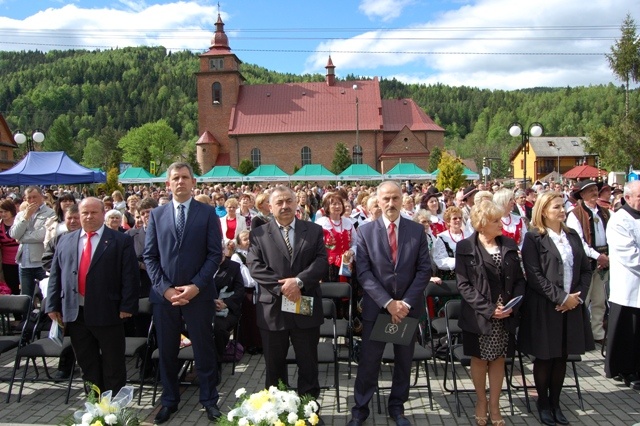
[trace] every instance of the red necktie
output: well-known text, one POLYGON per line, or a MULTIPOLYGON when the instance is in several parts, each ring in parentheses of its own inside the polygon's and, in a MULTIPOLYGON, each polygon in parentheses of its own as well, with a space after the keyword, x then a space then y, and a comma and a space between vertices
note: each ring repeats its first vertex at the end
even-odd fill
POLYGON ((81 296, 85 295, 86 282, 86 278, 91 261, 92 250, 91 237, 97 233, 93 232, 87 232, 87 241, 84 247, 80 261, 78 275, 78 290, 81 296))
POLYGON ((388 234, 389 242, 391 249, 391 257, 394 264, 396 263, 397 257, 397 240, 395 231, 395 227, 396 227, 395 223, 391 222, 388 229, 388 234))

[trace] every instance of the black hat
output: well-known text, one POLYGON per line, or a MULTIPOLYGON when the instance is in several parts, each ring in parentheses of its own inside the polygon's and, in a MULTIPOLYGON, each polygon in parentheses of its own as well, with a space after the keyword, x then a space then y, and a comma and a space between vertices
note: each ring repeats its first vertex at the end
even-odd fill
POLYGON ((580 182, 579 181, 577 188, 573 188, 575 189, 571 192, 571 197, 575 199, 576 200, 580 200, 581 198, 581 192, 584 190, 593 186, 600 188, 602 184, 591 180, 585 180, 580 182))
POLYGON ((465 200, 470 197, 474 195, 479 190, 473 185, 468 185, 463 191, 463 200, 465 200))

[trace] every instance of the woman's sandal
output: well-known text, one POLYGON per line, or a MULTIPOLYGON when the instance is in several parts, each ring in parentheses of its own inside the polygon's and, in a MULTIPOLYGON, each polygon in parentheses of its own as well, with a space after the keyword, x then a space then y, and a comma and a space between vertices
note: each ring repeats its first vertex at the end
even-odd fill
MULTIPOLYGON (((476 426, 487 426, 488 424, 489 419, 487 415, 483 416, 474 415, 476 426)), ((488 401, 486 402, 487 406, 487 411, 488 409, 488 401)))

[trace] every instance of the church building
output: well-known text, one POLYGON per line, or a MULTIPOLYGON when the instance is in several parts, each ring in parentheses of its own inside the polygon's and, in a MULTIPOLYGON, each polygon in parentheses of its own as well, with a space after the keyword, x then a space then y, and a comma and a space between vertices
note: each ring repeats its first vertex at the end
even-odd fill
POLYGON ((199 139, 197 143, 197 158, 203 173, 218 165, 238 166, 243 159, 250 159, 255 167, 264 164, 275 164, 288 174, 307 164, 321 164, 330 169, 337 143, 343 143, 350 151, 354 163, 365 163, 383 174, 401 162, 412 162, 426 170, 431 152, 436 146, 444 150, 444 129, 439 126, 411 99, 381 99, 379 80, 337 81, 334 67, 330 56, 326 68, 325 82, 247 85, 240 71, 241 60, 231 51, 221 18, 219 14, 210 50, 200 56, 200 67, 197 76, 199 139))

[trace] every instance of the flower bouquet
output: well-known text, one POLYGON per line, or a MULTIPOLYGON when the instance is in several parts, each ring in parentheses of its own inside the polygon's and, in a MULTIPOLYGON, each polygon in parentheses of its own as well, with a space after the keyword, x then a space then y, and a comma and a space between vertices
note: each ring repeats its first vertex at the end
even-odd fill
POLYGON ((243 387, 234 393, 239 400, 236 405, 228 414, 226 418, 222 418, 218 421, 218 425, 229 426, 283 426, 290 425, 297 426, 316 425, 319 421, 318 413, 319 407, 315 400, 309 396, 300 397, 295 391, 287 390, 282 381, 278 387, 272 386, 267 389, 248 395, 243 387))
POLYGON ((123 387, 113 399, 111 396, 113 391, 107 391, 101 394, 99 388, 92 384, 85 405, 85 410, 76 411, 73 416, 74 420, 73 425, 79 425, 102 426, 108 425, 119 426, 138 426, 140 423, 134 412, 125 407, 132 401, 134 393, 134 387, 130 386, 123 387))

